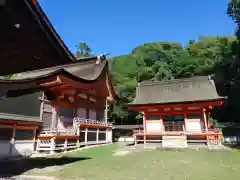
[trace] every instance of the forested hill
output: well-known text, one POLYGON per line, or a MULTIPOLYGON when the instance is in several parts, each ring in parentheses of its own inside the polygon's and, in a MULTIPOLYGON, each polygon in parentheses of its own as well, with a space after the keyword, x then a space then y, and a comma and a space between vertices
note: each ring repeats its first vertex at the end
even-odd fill
MULTIPOLYGON (((115 57, 109 60, 110 64, 110 69, 113 82, 117 89, 119 96, 118 104, 115 104, 112 108, 110 119, 116 123, 135 124, 137 119, 141 119, 141 115, 136 112, 128 111, 125 109, 125 105, 133 100, 137 83, 146 80, 154 80, 158 81, 177 78, 184 78, 199 75, 210 75, 214 74, 217 79, 221 90, 227 98, 224 104, 224 106, 219 109, 214 109, 211 113, 212 118, 221 121, 240 121, 239 111, 240 113, 240 44, 240 0, 230 0, 228 3, 227 15, 235 21, 237 29, 236 36, 226 37, 201 36, 197 41, 189 40, 188 44, 184 46, 177 42, 164 42, 160 41, 142 44, 133 49, 131 53, 115 57)), ((78 49, 76 55, 79 56, 90 56, 92 51, 90 47, 85 43, 81 42, 77 47, 78 49)))
POLYGON ((150 80, 159 81, 169 79, 184 78, 199 75, 221 74, 225 76, 222 67, 227 65, 229 60, 227 57, 231 50, 232 43, 236 41, 236 37, 218 37, 200 36, 198 41, 190 40, 188 44, 184 46, 177 42, 158 42, 146 43, 135 48, 131 53, 112 58, 110 61, 111 65, 111 73, 114 84, 117 88, 120 98, 119 104, 114 106, 112 117, 118 124, 121 120, 124 124, 136 122, 134 120, 137 114, 124 110, 124 106, 128 103, 132 101, 135 95, 135 90, 137 83, 146 80, 150 80))

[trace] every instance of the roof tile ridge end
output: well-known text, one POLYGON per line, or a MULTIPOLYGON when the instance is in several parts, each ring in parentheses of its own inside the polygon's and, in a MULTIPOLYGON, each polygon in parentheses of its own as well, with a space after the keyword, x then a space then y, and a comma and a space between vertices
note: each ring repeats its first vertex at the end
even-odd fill
POLYGON ((186 78, 182 78, 169 80, 159 81, 145 81, 141 82, 139 86, 153 86, 157 85, 170 84, 176 83, 189 82, 194 82, 198 81, 211 80, 211 77, 207 76, 193 76, 195 77, 186 78))

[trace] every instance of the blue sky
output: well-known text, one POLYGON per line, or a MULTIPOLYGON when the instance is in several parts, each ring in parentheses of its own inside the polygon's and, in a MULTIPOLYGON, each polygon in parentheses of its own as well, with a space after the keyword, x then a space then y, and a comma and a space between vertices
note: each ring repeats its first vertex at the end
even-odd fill
POLYGON ((110 53, 114 56, 129 52, 135 47, 146 42, 159 41, 177 41, 186 44, 191 39, 196 39, 201 35, 233 35, 235 26, 232 20, 226 15, 227 1, 225 0, 136 0, 59 0, 39 0, 39 2, 57 31, 66 44, 73 53, 76 51, 76 44, 79 42, 86 42, 93 50, 94 54, 110 53))

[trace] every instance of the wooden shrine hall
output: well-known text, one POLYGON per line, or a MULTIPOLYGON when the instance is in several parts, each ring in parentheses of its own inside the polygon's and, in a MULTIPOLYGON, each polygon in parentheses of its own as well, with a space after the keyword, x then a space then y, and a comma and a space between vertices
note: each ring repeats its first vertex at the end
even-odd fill
POLYGON ((108 122, 107 111, 108 104, 112 103, 115 99, 115 94, 109 79, 108 70, 108 63, 104 55, 82 58, 76 58, 69 50, 55 30, 40 5, 36 0, 0 0, 1 37, 0 46, 0 58, 5 62, 0 68, 0 157, 32 154, 36 149, 37 153, 41 151, 53 153, 71 148, 76 148, 87 145, 96 144, 108 143, 112 141, 112 125, 108 122))
POLYGON ((144 142, 144 144, 152 142, 159 143, 163 147, 187 147, 193 144, 217 145, 221 145, 221 133, 219 130, 212 127, 209 121, 209 111, 215 106, 221 106, 225 98, 218 95, 214 81, 210 76, 197 77, 156 82, 148 81, 140 83, 136 89, 136 96, 132 103, 129 104, 129 109, 143 112, 143 128, 134 132, 135 143, 144 142))
MULTIPOLYGON (((60 150, 65 150, 75 148, 86 145, 108 143, 112 142, 112 125, 108 122, 107 113, 108 104, 114 102, 115 94, 109 78, 108 71, 108 63, 104 56, 99 56, 96 58, 88 58, 73 62, 66 65, 20 73, 10 79, 0 79, 0 86, 2 91, 3 89, 7 98, 43 91, 42 96, 35 100, 41 102, 40 108, 40 121, 42 121, 42 125, 36 140, 36 151, 47 151, 51 153, 60 150)), ((26 109, 28 105, 26 102, 26 109)))

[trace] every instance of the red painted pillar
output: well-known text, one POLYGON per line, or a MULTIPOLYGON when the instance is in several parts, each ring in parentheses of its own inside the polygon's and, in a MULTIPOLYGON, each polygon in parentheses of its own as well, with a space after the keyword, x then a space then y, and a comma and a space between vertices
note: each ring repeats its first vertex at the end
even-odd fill
POLYGON ((143 125, 144 129, 143 137, 144 143, 144 148, 146 144, 146 116, 144 111, 143 119, 143 123, 144 127, 143 125))
POLYGON ((184 127, 185 125, 184 130, 185 131, 187 131, 187 116, 184 112, 184 127))
POLYGON ((208 127, 207 118, 206 110, 204 107, 202 110, 202 115, 204 122, 205 131, 208 131, 208 127))

